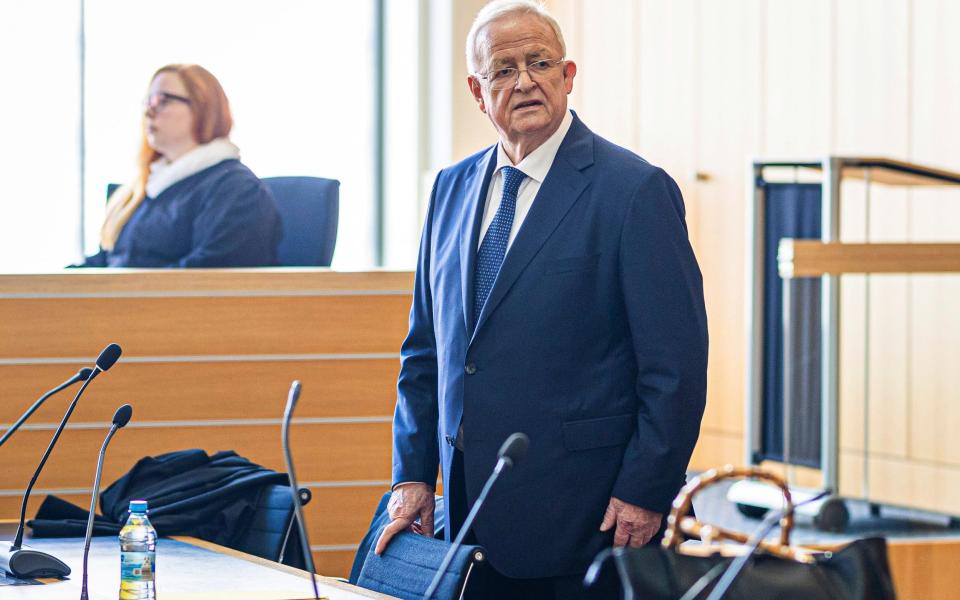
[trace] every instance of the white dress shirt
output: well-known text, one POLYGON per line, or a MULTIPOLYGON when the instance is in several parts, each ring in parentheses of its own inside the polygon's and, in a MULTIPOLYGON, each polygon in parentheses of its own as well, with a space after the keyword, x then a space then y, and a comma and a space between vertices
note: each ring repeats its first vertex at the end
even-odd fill
POLYGON ((514 166, 526 175, 518 191, 515 214, 507 245, 508 252, 544 180, 553 164, 558 150, 572 123, 572 113, 568 110, 564 116, 558 129, 540 146, 515 165, 514 165, 499 142, 497 146, 497 165, 488 191, 478 244, 478 249, 501 203, 503 188, 503 180, 502 167, 507 166, 514 166))

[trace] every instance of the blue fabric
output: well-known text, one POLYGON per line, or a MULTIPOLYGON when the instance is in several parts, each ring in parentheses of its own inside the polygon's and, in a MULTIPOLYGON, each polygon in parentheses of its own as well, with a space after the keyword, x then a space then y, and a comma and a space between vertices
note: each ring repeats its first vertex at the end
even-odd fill
POLYGON ((502 169, 503 187, 501 202, 478 251, 475 276, 473 323, 475 325, 499 271, 505 255, 515 215, 518 190, 525 176, 523 172, 513 167, 507 166, 502 169))
POLYGON ((283 266, 330 266, 335 248, 338 229, 339 181, 314 177, 271 177, 262 180, 275 198, 284 234, 278 246, 278 263, 283 266))
MULTIPOLYGON (((369 549, 356 585, 404 599, 422 599, 450 547, 450 543, 409 532, 402 532, 394 537, 382 555, 375 554, 373 546, 369 549)), ((458 548, 433 597, 438 600, 453 600, 459 597, 470 567, 477 555, 482 556, 482 550, 479 546, 465 545, 458 548)), ((382 531, 382 527, 375 532, 378 537, 382 531)))
POLYGON ((92 267, 189 268, 256 267, 277 265, 277 245, 281 236, 281 227, 273 197, 256 176, 238 160, 230 158, 175 183, 154 198, 145 198, 122 230, 112 251, 101 251, 85 260, 82 266, 92 267))
MULTIPOLYGON (((500 445, 512 432, 526 432, 531 442, 527 456, 497 481, 472 529, 493 567, 510 578, 540 578, 585 571, 597 552, 613 540, 598 529, 610 496, 663 513, 685 481, 686 468, 698 435, 706 394, 707 330, 701 275, 687 235, 684 205, 678 186, 664 171, 596 135, 576 116, 503 263, 480 315, 473 328, 474 278, 484 201, 497 162, 495 145, 441 172, 436 177, 424 226, 407 336, 401 348, 402 361, 394 420, 393 481, 435 482, 440 467, 444 482, 449 481, 454 449, 451 443, 463 423, 464 475, 468 503, 475 501, 495 464, 500 445)), ((449 514, 453 512, 449 486, 444 487, 449 514)))
MULTIPOLYGON (((763 182, 765 208, 763 318, 763 382, 761 451, 755 460, 784 460, 784 433, 783 396, 784 386, 783 281, 779 275, 777 256, 780 240, 784 238, 807 239, 821 239, 821 185, 817 183, 773 183, 763 182)), ((794 347, 790 349, 796 359, 791 362, 794 374, 792 385, 792 414, 797 416, 790 419, 790 463, 820 468, 821 425, 820 282, 819 278, 792 279, 792 320, 794 347)))
MULTIPOLYGON (((390 521, 387 506, 392 492, 388 491, 381 497, 367 532, 359 544, 349 578, 349 583, 356 584, 369 550, 374 547, 380 531, 390 521)), ((443 537, 445 524, 445 516, 444 501, 442 497, 437 497, 434 515, 434 529, 436 537, 443 537)))

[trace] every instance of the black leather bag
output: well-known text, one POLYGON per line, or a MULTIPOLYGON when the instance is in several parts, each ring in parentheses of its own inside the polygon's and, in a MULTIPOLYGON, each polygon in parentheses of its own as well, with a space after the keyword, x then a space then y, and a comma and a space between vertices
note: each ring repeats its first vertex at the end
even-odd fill
POLYGON ((771 480, 782 488, 787 503, 781 521, 780 541, 764 541, 758 545, 762 552, 751 554, 722 597, 728 600, 888 600, 896 597, 887 557, 884 538, 861 539, 829 551, 813 551, 789 546, 789 537, 793 522, 793 507, 787 487, 777 476, 759 469, 740 470, 727 467, 720 472, 709 471, 686 486, 674 503, 668 522, 668 529, 662 545, 639 548, 621 548, 605 551, 606 556, 599 556, 590 572, 596 572, 604 558, 612 558, 618 570, 626 598, 658 600, 702 600, 708 598, 735 560, 717 540, 729 540, 744 543, 750 540, 748 536, 701 523, 686 515, 695 492, 717 481, 733 477, 753 477, 771 480), (691 547, 679 545, 685 536, 699 536, 706 544, 691 547))

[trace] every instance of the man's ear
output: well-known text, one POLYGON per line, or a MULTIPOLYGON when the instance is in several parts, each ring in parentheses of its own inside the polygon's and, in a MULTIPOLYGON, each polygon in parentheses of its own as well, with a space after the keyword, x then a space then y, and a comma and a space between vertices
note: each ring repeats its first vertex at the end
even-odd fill
POLYGON ((564 82, 565 90, 567 94, 571 94, 573 87, 573 80, 577 72, 577 65, 572 61, 566 61, 563 68, 564 82))
POLYGON ((480 82, 476 77, 471 75, 467 79, 467 83, 470 91, 478 105, 481 112, 486 113, 485 104, 482 93, 482 88, 480 82))

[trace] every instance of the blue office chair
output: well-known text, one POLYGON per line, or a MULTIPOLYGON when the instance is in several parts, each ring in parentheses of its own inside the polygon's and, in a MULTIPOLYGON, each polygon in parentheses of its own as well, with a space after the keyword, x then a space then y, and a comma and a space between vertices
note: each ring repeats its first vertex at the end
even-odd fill
MULTIPOLYGON (((369 528, 359 546, 351 572, 349 582, 362 587, 401 598, 422 599, 451 544, 442 540, 445 517, 443 497, 438 497, 435 512, 435 538, 427 538, 414 533, 403 532, 394 537, 382 556, 374 553, 375 543, 390 520, 387 508, 390 492, 386 492, 380 500, 369 528)), ((439 600, 453 600, 461 597, 474 567, 485 562, 484 549, 475 545, 463 545, 459 549, 441 581, 434 597, 439 600)))
POLYGON ((299 177, 271 177, 262 179, 275 198, 283 229, 283 236, 278 247, 278 261, 281 266, 330 266, 335 248, 338 226, 339 200, 339 180, 303 176, 299 177))
MULTIPOLYGON (((269 485, 262 489, 256 503, 256 508, 248 527, 239 541, 233 545, 234 549, 263 558, 300 568, 305 565, 300 548, 299 539, 295 526, 295 515, 289 487, 285 485, 269 485)), ((301 505, 306 505, 312 496, 308 489, 300 488, 299 493, 301 505)))

